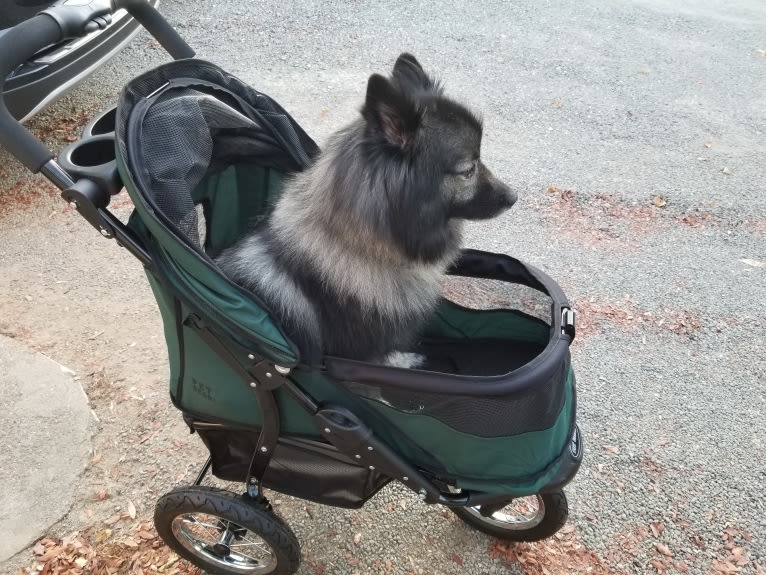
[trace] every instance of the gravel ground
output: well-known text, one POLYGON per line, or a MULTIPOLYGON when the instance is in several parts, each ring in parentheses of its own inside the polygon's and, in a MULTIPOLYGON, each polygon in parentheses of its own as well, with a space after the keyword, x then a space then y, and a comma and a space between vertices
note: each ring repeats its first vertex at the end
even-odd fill
MULTIPOLYGON (((580 558, 597 573, 765 573, 766 565, 765 443, 766 369, 762 303, 766 297, 766 139, 766 5, 756 0, 666 1, 508 3, 495 0, 475 3, 257 2, 163 0, 163 11, 204 58, 214 61, 275 98, 320 142, 357 112, 369 73, 388 69, 400 51, 410 51, 444 80, 448 92, 483 112, 485 127, 484 158, 497 175, 525 190, 517 206, 501 219, 469 228, 468 245, 508 253, 545 269, 563 285, 578 310, 579 335, 572 352, 579 383, 579 420, 587 443, 583 468, 569 488, 572 527, 558 539, 526 549, 528 562, 456 522, 449 512, 424 506, 399 487, 388 487, 360 511, 346 512, 277 496, 279 508, 303 542, 302 573, 537 573, 534 562, 547 563, 549 573, 580 572, 580 558)), ((4 154, 0 163, 1 330, 43 351, 78 372, 101 420, 92 467, 85 473, 77 503, 52 535, 96 525, 130 502, 147 517, 158 494, 189 478, 203 453, 167 400, 165 361, 159 319, 138 266, 51 199, 52 190, 24 177, 4 154)), ((149 38, 139 37, 120 57, 30 125, 50 139, 64 139, 136 73, 163 60, 163 54, 149 38)), ((9 574, 34 563, 24 552, 3 567, 9 574)))

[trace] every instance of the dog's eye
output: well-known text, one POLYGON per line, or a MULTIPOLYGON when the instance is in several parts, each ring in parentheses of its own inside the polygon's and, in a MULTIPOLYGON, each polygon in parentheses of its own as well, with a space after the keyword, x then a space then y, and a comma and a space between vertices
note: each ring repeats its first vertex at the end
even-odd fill
POLYGON ((476 165, 472 164, 470 168, 460 173, 461 176, 466 179, 470 179, 474 174, 475 173, 476 165))

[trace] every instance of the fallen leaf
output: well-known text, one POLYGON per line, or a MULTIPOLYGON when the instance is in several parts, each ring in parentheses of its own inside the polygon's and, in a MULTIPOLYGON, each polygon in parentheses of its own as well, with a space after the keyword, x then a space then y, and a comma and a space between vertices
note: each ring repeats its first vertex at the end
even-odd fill
POLYGON ((550 186, 547 188, 547 192, 550 193, 558 193, 558 188, 554 186, 550 186))
POLYGON ((155 538, 155 534, 154 534, 150 532, 141 530, 136 533, 139 538, 146 540, 150 540, 155 538))
POLYGON ((619 454, 620 450, 619 447, 612 445, 604 445, 603 447, 606 453, 612 455, 614 455, 619 454))
POLYGON ((385 568, 388 572, 389 571, 392 569, 393 564, 391 560, 386 560, 385 563, 385 568))
POLYGON ((45 552, 45 546, 40 542, 38 542, 33 548, 33 552, 37 555, 39 556, 44 554, 45 552))
POLYGON ((653 198, 652 203, 654 206, 659 207, 663 207, 667 205, 667 201, 661 196, 658 195, 653 198))
POLYGON ((74 562, 78 567, 82 569, 83 568, 87 565, 88 561, 87 559, 83 557, 78 557, 74 562))
POLYGON ((104 519, 104 524, 110 526, 119 521, 123 518, 121 513, 118 513, 114 515, 105 520, 104 519))
POLYGON ((667 438, 660 438, 658 442, 658 445, 663 447, 668 445, 670 444, 670 440, 667 438))
POLYGON ((566 523, 559 531, 560 534, 568 534, 574 532, 575 528, 574 524, 570 523, 566 523))
POLYGON ((450 556, 452 560, 452 561, 461 566, 463 565, 463 561, 461 557, 458 555, 454 553, 453 552, 450 556))
POLYGON ((98 464, 100 462, 102 458, 102 454, 100 453, 96 454, 95 454, 91 461, 91 464, 94 465, 98 464))
POLYGON ((650 523, 650 528, 652 532, 655 537, 659 537, 663 532, 665 527, 663 523, 659 522, 654 522, 650 523))
POLYGON ((656 550, 663 555, 668 557, 672 557, 673 555, 669 548, 664 544, 660 543, 656 543, 655 548, 656 550))
POLYGON ((561 109, 563 106, 563 102, 561 101, 556 101, 554 105, 555 108, 557 109, 561 109))
POLYGON ((135 519, 137 514, 135 506, 132 501, 131 502, 129 499, 127 509, 128 507, 128 513, 131 519, 135 519))

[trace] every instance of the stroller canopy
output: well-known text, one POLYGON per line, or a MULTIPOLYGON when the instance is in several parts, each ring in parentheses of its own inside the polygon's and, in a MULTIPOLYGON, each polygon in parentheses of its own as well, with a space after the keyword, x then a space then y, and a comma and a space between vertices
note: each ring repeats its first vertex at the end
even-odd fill
POLYGON ((120 97, 115 130, 118 168, 137 211, 130 224, 148 244, 156 274, 164 284, 172 285, 183 302, 216 322, 230 336, 283 365, 294 365, 300 360, 297 348, 282 330, 258 297, 223 277, 208 255, 226 247, 257 222, 253 214, 265 216, 285 174, 304 169, 318 152, 317 146, 280 105, 209 62, 191 59, 172 62, 141 75, 126 86, 120 97))

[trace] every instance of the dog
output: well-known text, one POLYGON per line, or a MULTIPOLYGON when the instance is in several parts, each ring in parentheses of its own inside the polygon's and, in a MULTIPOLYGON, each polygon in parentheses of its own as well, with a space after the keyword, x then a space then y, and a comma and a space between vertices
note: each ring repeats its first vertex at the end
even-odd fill
POLYGON ((311 166, 289 179, 267 222, 226 249, 215 259, 220 269, 236 283, 258 294, 273 312, 286 333, 298 346, 304 359, 326 355, 409 368, 421 366, 423 358, 409 351, 438 301, 444 272, 459 256, 463 221, 489 219, 510 208, 518 197, 512 189, 498 180, 481 161, 482 121, 466 107, 444 96, 442 86, 430 78, 413 55, 403 52, 396 61, 390 78, 375 73, 369 77, 360 118, 334 134, 311 166))

